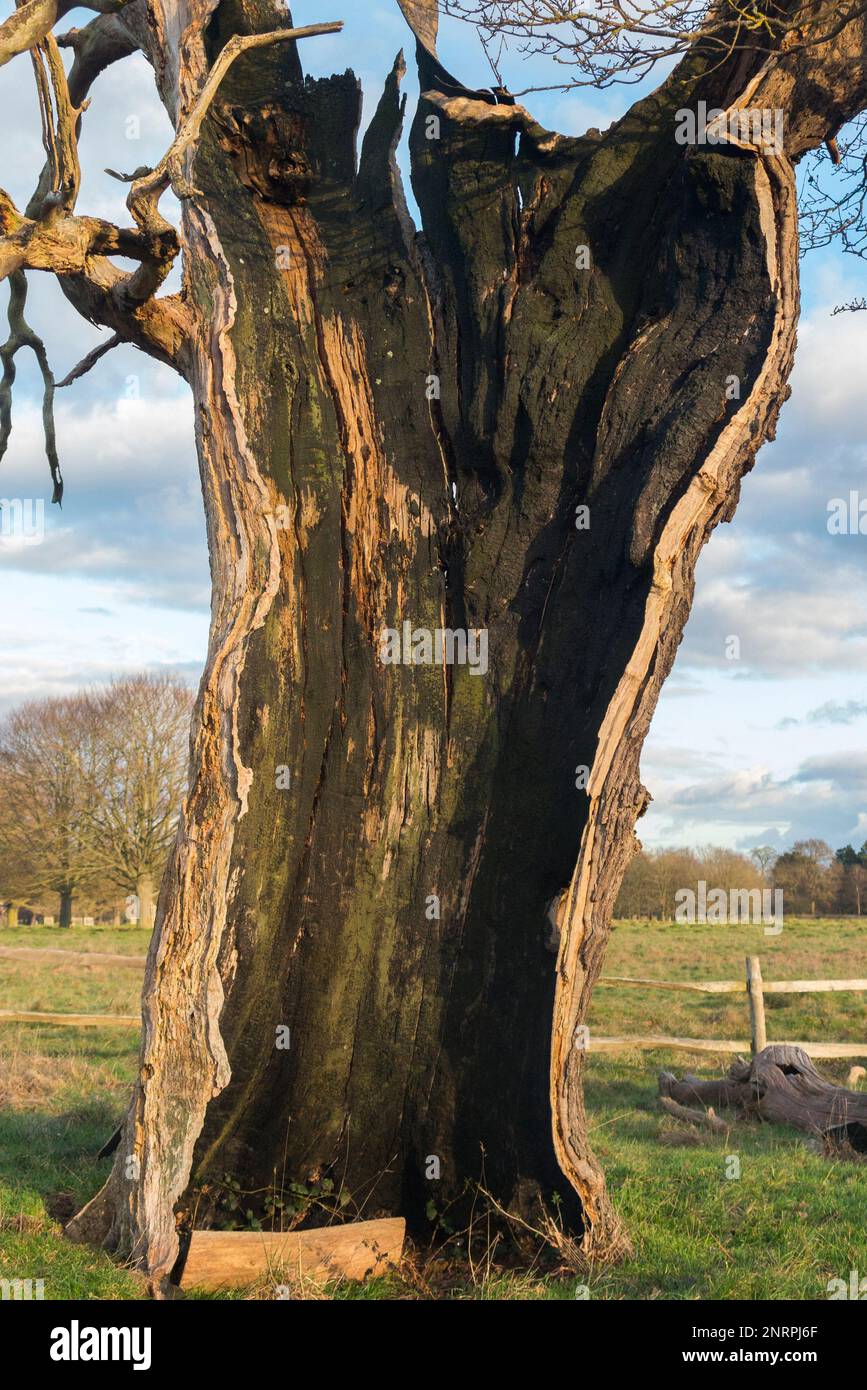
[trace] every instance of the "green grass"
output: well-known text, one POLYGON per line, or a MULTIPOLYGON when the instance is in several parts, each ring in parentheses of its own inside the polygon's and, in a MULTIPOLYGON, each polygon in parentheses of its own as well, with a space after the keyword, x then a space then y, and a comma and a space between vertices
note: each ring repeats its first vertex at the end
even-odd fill
MULTIPOLYGON (((601 1273, 593 1295, 611 1298, 716 1299, 824 1299, 830 1277, 848 1278, 850 1268, 867 1269, 867 1163, 829 1159, 814 1150, 807 1137, 785 1127, 737 1123, 727 1136, 700 1132, 662 1115, 657 1105, 655 1078, 660 1069, 689 1070, 708 1075, 721 1072, 706 1056, 698 1061, 685 1054, 644 1053, 592 1060, 587 1094, 594 1148, 602 1163, 615 1201, 636 1248, 634 1257, 616 1269, 601 1273), (726 1177, 732 1156, 740 1161, 740 1178, 726 1177)), ((821 1064, 826 1072, 837 1064, 821 1064)))
POLYGON ((65 929, 35 925, 4 929, 0 934, 0 945, 45 949, 65 949, 76 953, 85 952, 138 955, 146 954, 150 937, 150 931, 135 925, 80 927, 65 929))
MULTIPOLYGON (((866 976, 867 919, 841 918, 837 919, 792 919, 778 936, 764 937, 762 927, 618 923, 612 933, 603 974, 667 980, 743 980, 747 954, 759 955, 764 980, 851 978, 866 976)), ((589 1022, 591 1031, 602 1035, 657 1034, 717 1039, 744 1039, 750 1036, 745 994, 712 995, 633 988, 599 987, 594 995, 589 1022)), ((845 993, 765 996, 768 1040, 864 1042, 867 1053, 867 993, 845 993)))
MULTIPOLYGON (((613 1196, 635 1245, 635 1255, 615 1268, 600 1268, 587 1277, 593 1299, 824 1299, 829 1278, 847 1278, 852 1267, 867 1275, 867 1162, 826 1158, 803 1134, 777 1127, 738 1123, 726 1137, 695 1131, 663 1114, 656 1102, 659 1069, 719 1075, 731 1058, 636 1052, 588 1057, 587 1100, 594 1145, 604 1166, 613 1196), (740 1178, 725 1176, 733 1155, 740 1162, 740 1178)), ((9 1024, 0 1026, 0 1278, 45 1278, 47 1298, 132 1299, 142 1297, 140 1281, 103 1256, 63 1241, 56 1214, 72 1211, 98 1189, 111 1162, 94 1157, 122 1115, 137 1060, 133 1032, 9 1024)), ((760 954, 765 979, 855 977, 864 972, 864 929, 853 919, 787 922, 780 937, 765 937, 758 928, 618 923, 605 964, 606 973, 669 979, 741 979, 746 953, 760 954)), ((653 1032, 700 1037, 747 1037, 746 997, 599 988, 594 997, 590 1033, 642 1034, 653 1032)), ((0 960, 0 1008, 129 1013, 137 1011, 141 968, 0 960)), ((324 1295, 335 1299, 574 1300, 577 1280, 495 1269, 474 1281, 457 1262, 419 1260, 415 1276, 333 1286, 324 1295)), ((770 1038, 864 1041, 867 1057, 867 996, 855 994, 767 997, 770 1038)), ((147 934, 136 928, 24 928, 0 933, 0 943, 143 955, 147 934)), ((240 1289, 219 1297, 229 1299, 271 1296, 268 1289, 240 1289)), ((844 1080, 848 1062, 820 1062, 822 1071, 844 1080)))

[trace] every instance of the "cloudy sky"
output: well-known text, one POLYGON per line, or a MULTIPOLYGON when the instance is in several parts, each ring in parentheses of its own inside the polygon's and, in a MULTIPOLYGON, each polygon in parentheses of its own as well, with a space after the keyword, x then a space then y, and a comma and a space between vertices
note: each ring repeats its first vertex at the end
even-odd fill
MULTIPOLYGON (((858 489, 867 497, 867 313, 831 317, 833 306, 867 291, 867 266, 830 248, 805 258, 799 355, 776 442, 762 450, 733 523, 719 528, 699 563, 696 604, 645 749, 642 774, 655 800, 639 829, 645 844, 783 845, 816 834, 836 845, 867 840, 867 536, 828 534, 828 502, 858 489), (739 638, 740 659, 727 659, 732 636, 739 638)), ((0 537, 2 579, 0 712, 33 695, 63 693, 127 670, 171 667, 195 682, 205 653, 209 597, 207 555, 187 388, 173 373, 130 348, 120 348, 58 397, 57 430, 66 485, 63 509, 52 508, 41 434, 39 383, 25 354, 19 356, 11 444, 1 465, 0 496, 46 500, 44 541, 37 545, 0 537)), ((83 125, 81 210, 125 222, 124 189, 102 171, 156 162, 171 136, 145 60, 134 56, 99 78, 83 125)), ((303 54, 307 70, 322 75, 352 66, 363 81, 368 113, 399 47, 413 48, 396 5, 363 0, 306 0, 292 8, 297 24, 341 17, 347 24, 343 35, 307 41, 303 54)), ((21 205, 28 199, 42 156, 30 62, 22 56, 0 70, 5 139, 0 182, 21 205)), ((48 276, 32 275, 28 317, 46 342, 58 379, 104 335, 81 321, 48 276)), ((543 124, 569 134, 609 124, 637 94, 635 89, 538 93, 523 100, 543 124)), ((470 85, 491 84, 475 35, 458 25, 446 25, 441 46, 446 63, 470 85)), ((514 61, 505 71, 512 90, 551 80, 550 70, 514 61)), ((90 15, 74 10, 61 27, 85 23, 90 15)))

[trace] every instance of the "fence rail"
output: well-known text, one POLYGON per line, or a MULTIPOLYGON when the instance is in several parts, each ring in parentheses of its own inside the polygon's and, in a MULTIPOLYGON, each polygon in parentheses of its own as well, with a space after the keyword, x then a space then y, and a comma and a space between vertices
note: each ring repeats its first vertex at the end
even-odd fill
MULTIPOLYGON (((730 980, 697 982, 687 981, 663 981, 638 977, 601 976, 597 986, 620 986, 718 994, 747 992, 747 982, 730 980)), ((824 992, 867 991, 867 979, 846 980, 802 980, 763 982, 764 994, 773 993, 778 994, 824 992)))
POLYGON ((121 953, 106 953, 68 950, 61 948, 38 948, 0 945, 0 959, 7 959, 37 963, 41 961, 66 962, 89 965, 103 965, 143 967, 147 958, 142 955, 129 955, 121 953))
MULTIPOLYGON (((746 993, 748 997, 751 1029, 751 1040, 707 1039, 659 1035, 589 1037, 584 1047, 590 1052, 612 1052, 632 1050, 672 1050, 737 1054, 760 1051, 767 1043, 764 994, 782 994, 867 991, 867 979, 766 981, 762 979, 759 957, 746 957, 746 976, 745 980, 674 981, 624 976, 601 976, 597 984, 604 987, 650 989, 716 994, 746 993)), ((121 1015, 58 1014, 39 1011, 0 1010, 0 1022, 41 1023, 59 1026, 88 1027, 140 1027, 141 1017, 121 1015)), ((145 957, 20 947, 0 947, 0 956, 21 960, 70 958, 80 964, 125 965, 143 966, 145 957)), ((814 1058, 867 1058, 867 1043, 797 1041, 792 1043, 814 1058)))
POLYGON ((141 1024, 141 1016, 113 1015, 97 1015, 66 1013, 54 1013, 38 1011, 20 1011, 0 1009, 0 1022, 44 1023, 64 1026, 87 1027, 132 1027, 139 1028, 141 1024))

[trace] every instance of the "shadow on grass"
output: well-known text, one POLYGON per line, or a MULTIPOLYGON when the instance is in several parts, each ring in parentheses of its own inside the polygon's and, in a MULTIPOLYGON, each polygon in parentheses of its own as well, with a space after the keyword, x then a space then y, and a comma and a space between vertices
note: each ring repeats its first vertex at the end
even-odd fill
POLYGON ((116 1127, 121 1114, 116 1105, 104 1100, 93 1100, 55 1113, 26 1109, 7 1109, 0 1112, 0 1187, 3 1191, 3 1206, 14 1205, 16 1193, 20 1196, 24 1208, 32 1208, 34 1198, 45 1202, 54 1198, 58 1192, 69 1193, 76 1204, 83 1204, 99 1187, 110 1167, 110 1159, 98 1160, 96 1155, 116 1127))

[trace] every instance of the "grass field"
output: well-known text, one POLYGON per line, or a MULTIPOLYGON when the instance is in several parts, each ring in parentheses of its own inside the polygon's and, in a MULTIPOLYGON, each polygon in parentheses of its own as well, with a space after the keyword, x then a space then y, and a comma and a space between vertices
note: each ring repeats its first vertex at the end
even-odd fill
MULTIPOLYGON (((867 1273, 867 1162, 827 1158, 807 1136, 777 1127, 738 1123, 727 1136, 699 1132, 662 1114, 656 1101, 656 1075, 661 1068, 718 1076, 731 1058, 636 1052, 589 1058, 587 1096, 594 1144, 635 1247, 634 1256, 616 1268, 601 1268, 585 1278, 594 1299, 824 1299, 829 1279, 867 1273), (740 1178, 727 1178, 733 1156, 739 1160, 740 1178)), ((44 1278, 46 1298, 132 1299, 143 1293, 136 1277, 95 1253, 62 1240, 60 1222, 99 1187, 109 1165, 94 1157, 121 1115, 135 1069, 136 1039, 133 1030, 89 1029, 0 1023, 0 1278, 44 1278)), ((760 928, 619 923, 613 933, 605 973, 676 980, 742 978, 746 953, 760 954, 765 980, 863 976, 867 926, 850 919, 788 922, 780 937, 765 937, 760 928)), ((142 967, 0 959, 0 1008, 65 1012, 136 1013, 142 967)), ((591 1033, 740 1038, 748 1036, 745 996, 598 988, 590 1019, 591 1033)), ((576 1277, 545 1277, 493 1269, 473 1281, 457 1263, 416 1261, 403 1277, 325 1290, 333 1298, 573 1299, 576 1277)), ((867 1065, 867 994, 775 995, 766 997, 768 1038, 864 1042, 867 1065)), ((0 944, 143 955, 147 936, 137 928, 23 928, 0 932, 0 944)), ((822 1062, 821 1071, 842 1082, 850 1062, 822 1062)), ((230 1297, 267 1296, 265 1291, 239 1290, 230 1297)))

